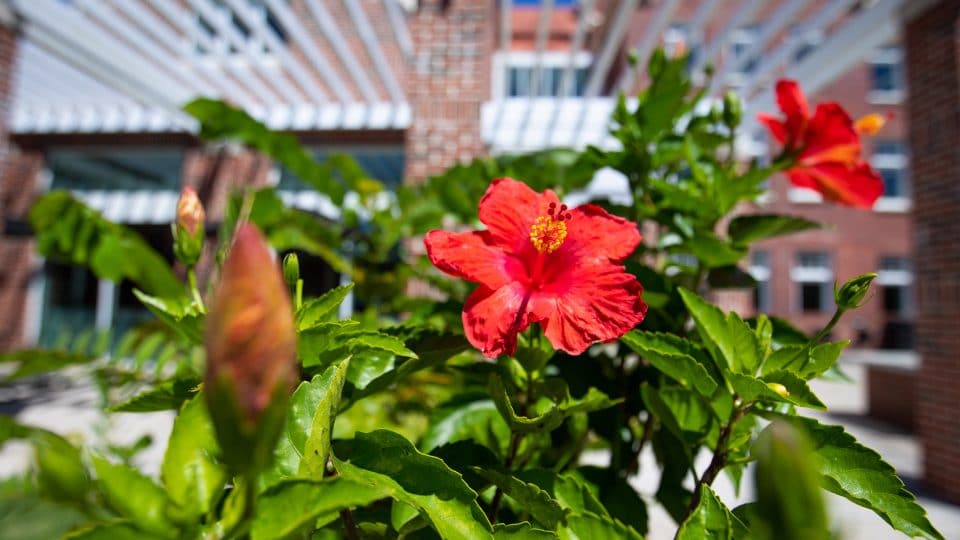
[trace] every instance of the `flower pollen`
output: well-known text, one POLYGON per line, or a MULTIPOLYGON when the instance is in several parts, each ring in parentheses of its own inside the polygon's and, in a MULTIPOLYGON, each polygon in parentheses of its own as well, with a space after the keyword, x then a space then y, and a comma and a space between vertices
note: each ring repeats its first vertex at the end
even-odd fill
POLYGON ((552 253, 561 247, 567 235, 567 227, 565 221, 569 221, 572 216, 567 210, 567 205, 561 205, 558 212, 555 203, 550 203, 547 215, 538 216, 531 227, 529 237, 531 242, 537 251, 541 253, 552 253))

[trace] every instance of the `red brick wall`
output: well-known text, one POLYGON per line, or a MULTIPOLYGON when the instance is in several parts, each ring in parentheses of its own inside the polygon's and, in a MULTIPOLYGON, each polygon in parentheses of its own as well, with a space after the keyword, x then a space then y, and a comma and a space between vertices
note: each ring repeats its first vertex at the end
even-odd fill
POLYGON ((908 100, 910 141, 913 158, 915 260, 919 288, 917 330, 921 364, 917 384, 917 425, 923 443, 925 479, 929 485, 953 502, 960 503, 960 387, 956 384, 960 375, 960 245, 960 155, 957 151, 960 137, 960 1, 940 1, 907 22, 904 34, 910 95, 908 100))
POLYGON ((463 162, 485 153, 480 131, 480 107, 490 94, 490 61, 494 40, 495 3, 487 0, 459 0, 448 4, 439 0, 422 0, 417 14, 408 19, 417 54, 406 79, 406 94, 412 109, 413 122, 406 135, 406 177, 415 180, 440 172, 458 162, 463 162))

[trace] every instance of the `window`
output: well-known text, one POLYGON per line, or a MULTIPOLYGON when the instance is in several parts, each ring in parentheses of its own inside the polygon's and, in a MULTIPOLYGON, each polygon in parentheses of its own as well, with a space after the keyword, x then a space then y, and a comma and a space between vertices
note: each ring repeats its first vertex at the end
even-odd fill
POLYGON ((72 190, 146 190, 155 191, 160 190, 179 191, 183 152, 178 148, 148 148, 87 147, 52 149, 45 154, 47 165, 52 175, 52 188, 72 190))
POLYGON ((494 76, 494 89, 496 94, 506 97, 545 97, 582 96, 585 92, 591 56, 588 52, 574 53, 571 64, 571 55, 567 52, 556 52, 548 51, 538 56, 535 52, 524 51, 498 55, 494 63, 495 74, 502 74, 502 77, 494 76), (569 78, 564 89, 564 77, 569 67, 569 78), (535 69, 539 64, 540 70, 535 69))
POLYGON ((731 36, 731 59, 739 68, 736 73, 741 76, 753 72, 756 68, 759 62, 759 56, 758 51, 751 51, 758 39, 759 29, 758 25, 749 25, 736 29, 731 36))
POLYGON ((246 10, 247 17, 240 16, 228 6, 224 0, 213 0, 212 10, 195 13, 194 24, 192 31, 193 47, 197 54, 203 56, 234 55, 247 52, 264 53, 268 51, 267 41, 261 33, 268 33, 284 44, 288 39, 287 34, 262 0, 241 0, 241 4, 246 10), (230 39, 222 29, 236 36, 245 49, 244 51, 238 50, 236 42, 230 39), (249 27, 248 21, 257 24, 259 32, 249 27), (217 20, 209 20, 213 16, 217 20))
POLYGON ((825 312, 832 308, 832 283, 833 277, 830 256, 826 252, 811 251, 807 252, 799 252, 796 257, 795 264, 791 271, 791 278, 797 285, 797 303, 800 310, 804 312, 825 312))
POLYGON ((902 56, 902 51, 899 46, 881 47, 876 51, 870 62, 871 89, 867 99, 873 103, 898 103, 903 99, 904 79, 902 56))
POLYGON ((907 205, 910 196, 908 181, 908 158, 903 144, 898 141, 876 141, 873 145, 873 152, 871 158, 871 164, 881 176, 884 184, 884 192, 882 197, 875 207, 878 211, 905 211, 909 209, 907 205))
POLYGON ((912 312, 911 289, 913 280, 912 267, 910 260, 905 257, 885 256, 880 259, 877 280, 877 284, 881 289, 882 308, 889 315, 897 317, 908 317, 912 312))
POLYGON ((765 251, 756 251, 751 254, 750 264, 748 271, 753 278, 757 281, 757 285, 754 291, 754 307, 759 312, 769 312, 772 308, 772 300, 770 282, 771 273, 770 268, 769 253, 765 251))
MULTIPOLYGON (((398 186, 403 182, 405 163, 405 154, 402 147, 394 145, 371 145, 352 147, 331 147, 313 148, 311 153, 315 159, 322 162, 334 153, 346 154, 353 158, 363 170, 370 177, 379 181, 389 188, 398 186)), ((302 191, 313 191, 310 185, 285 168, 281 168, 277 185, 278 190, 291 192, 302 191)))
POLYGON ((808 56, 823 40, 823 34, 821 30, 813 28, 808 28, 794 24, 790 29, 786 39, 793 49, 793 63, 799 62, 808 56))

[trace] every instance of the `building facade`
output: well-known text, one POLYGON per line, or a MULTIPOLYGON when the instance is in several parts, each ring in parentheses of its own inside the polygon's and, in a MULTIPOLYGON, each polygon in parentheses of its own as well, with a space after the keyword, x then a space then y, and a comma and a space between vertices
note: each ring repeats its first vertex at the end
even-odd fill
MULTIPOLYGON (((645 84, 643 77, 633 75, 626 60, 631 49, 644 59, 658 45, 672 54, 688 54, 691 74, 717 97, 728 88, 740 91, 750 113, 772 109, 770 84, 833 44, 835 32, 880 9, 867 2, 644 1, 608 0, 551 2, 470 0, 288 2, 203 1, 195 11, 185 2, 132 2, 84 11, 51 1, 49 12, 35 13, 31 2, 13 2, 19 16, 8 21, 0 35, 0 103, 7 119, 0 134, 0 192, 4 230, 0 276, 0 348, 55 342, 66 328, 131 325, 144 316, 127 287, 97 280, 90 273, 41 261, 34 252, 25 216, 32 201, 47 189, 68 188, 111 219, 131 225, 171 259, 167 230, 180 185, 196 186, 214 224, 220 220, 229 191, 239 185, 276 185, 290 203, 322 214, 324 201, 263 156, 230 146, 204 144, 171 113, 153 110, 163 103, 135 80, 113 80, 49 44, 50 36, 30 19, 63 12, 63 20, 105 30, 135 60, 165 59, 188 63, 188 76, 165 67, 168 78, 138 82, 164 83, 186 98, 228 84, 220 96, 243 105, 274 128, 294 131, 318 155, 343 150, 355 156, 370 174, 390 184, 419 179, 480 155, 562 145, 611 144, 606 125, 617 91, 636 92, 645 84), (319 99, 337 106, 313 106, 319 99), (713 65, 713 80, 702 74, 713 65)), ((910 347, 914 312, 910 221, 911 195, 902 53, 895 32, 843 63, 843 72, 817 83, 810 102, 837 100, 855 117, 874 111, 891 117, 886 127, 864 149, 887 183, 887 194, 872 212, 825 205, 776 177, 769 196, 749 211, 796 214, 825 223, 832 227, 758 245, 747 268, 761 284, 749 305, 794 321, 806 331, 822 326, 832 313, 832 282, 874 270, 880 274, 877 297, 836 329, 835 336, 865 347, 910 347)), ((761 159, 773 150, 754 129, 744 139, 747 156, 761 159)))

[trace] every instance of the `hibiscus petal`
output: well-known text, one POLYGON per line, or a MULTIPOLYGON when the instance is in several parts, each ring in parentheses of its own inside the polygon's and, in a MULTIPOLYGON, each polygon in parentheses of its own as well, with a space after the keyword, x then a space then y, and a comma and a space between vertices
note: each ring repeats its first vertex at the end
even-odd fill
POLYGON ((642 287, 634 276, 625 272, 624 267, 608 263, 596 263, 571 268, 561 276, 558 281, 534 294, 531 300, 529 320, 540 320, 546 336, 554 347, 573 355, 580 355, 593 343, 610 341, 620 337, 632 329, 644 319, 647 307, 641 298, 642 287))
POLYGON ((778 106, 782 110, 786 117, 785 125, 789 134, 795 138, 802 132, 810 115, 808 105, 805 97, 800 87, 795 81, 787 79, 779 80, 776 86, 776 94, 778 106))
POLYGON ((593 261, 602 262, 606 259, 618 262, 630 255, 640 243, 641 236, 635 223, 609 213, 597 205, 587 204, 571 210, 572 219, 567 222, 567 237, 561 249, 576 257, 573 261, 567 263, 580 264, 593 261))
POLYGON ((827 200, 854 207, 870 209, 883 192, 883 182, 877 172, 864 162, 860 161, 853 168, 839 163, 825 163, 803 169, 818 185, 817 189, 827 200))
POLYGON ((526 329, 529 324, 528 309, 529 296, 525 289, 518 284, 514 283, 495 289, 481 285, 468 297, 463 308, 462 317, 465 334, 469 342, 487 357, 495 358, 502 354, 513 355, 516 350, 518 333, 526 329))
POLYGON ((814 164, 833 161, 842 163, 848 166, 853 166, 859 160, 861 151, 860 138, 854 128, 853 121, 844 109, 838 103, 829 102, 819 104, 806 132, 805 148, 800 157, 800 161, 809 166, 814 164))
POLYGON ((500 178, 492 182, 479 204, 479 220, 485 224, 494 241, 515 254, 523 249, 529 242, 530 229, 537 217, 546 214, 548 206, 551 202, 559 204, 556 194, 550 189, 541 194, 534 191, 524 183, 508 178, 500 178))
POLYGON ((763 113, 757 114, 757 120, 765 125, 768 129, 771 135, 778 143, 783 144, 786 142, 788 135, 786 126, 781 120, 769 114, 763 113))
POLYGON ((439 230, 432 230, 425 236, 424 243, 430 260, 437 268, 450 275, 470 281, 483 284, 490 288, 496 289, 511 280, 510 271, 520 264, 515 258, 509 256, 496 246, 487 231, 456 233, 439 230))

